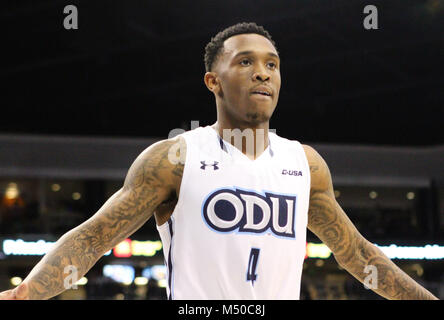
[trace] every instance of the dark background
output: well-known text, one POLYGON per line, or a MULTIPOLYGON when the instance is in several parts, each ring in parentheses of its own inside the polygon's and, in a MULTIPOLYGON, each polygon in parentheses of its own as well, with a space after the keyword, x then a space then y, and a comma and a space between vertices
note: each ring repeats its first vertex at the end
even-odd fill
MULTIPOLYGON (((359 230, 368 240, 381 245, 420 246, 444 243, 444 189, 440 159, 444 145, 444 0, 386 0, 382 1, 340 0, 311 0, 139 1, 2 0, 0 4, 1 53, 0 66, 0 190, 2 194, 0 209, 0 238, 54 240, 92 216, 121 185, 128 167, 141 151, 156 140, 166 138, 174 128, 190 129, 192 120, 203 126, 214 123, 216 116, 214 97, 204 85, 204 48, 214 35, 237 22, 256 22, 271 33, 281 57, 282 86, 278 105, 270 125, 279 135, 314 145, 330 166, 338 202, 359 230), (364 7, 371 4, 378 8, 378 31, 363 28, 364 7), (66 5, 78 6, 79 30, 66 30, 63 24, 66 5), (13 186, 21 193, 8 203, 5 190, 13 186), (368 197, 377 191, 377 198, 368 197)), ((106 264, 126 264, 136 267, 136 276, 140 276, 142 268, 163 263, 163 254, 153 257, 124 259, 104 256, 87 274, 88 284, 54 299, 166 299, 165 289, 151 280, 147 286, 124 286, 106 282, 101 268, 106 264)), ((383 299, 365 288, 331 258, 326 259, 310 258, 305 259, 301 299, 383 299)), ((443 259, 393 259, 405 272, 440 298, 444 297, 443 259)), ((41 257, 6 256, 0 252, 0 291, 13 287, 10 277, 26 277, 41 257)), ((130 237, 134 240, 155 240, 159 238, 153 218, 130 237)), ((312 233, 308 232, 307 241, 320 242, 312 233)))
POLYGON ((214 123, 216 116, 214 98, 204 85, 204 47, 217 32, 237 22, 253 21, 266 28, 276 42, 282 61, 282 86, 278 107, 270 124, 280 135, 306 142, 317 142, 415 146, 444 144, 443 122, 444 118, 444 18, 444 4, 443 0, 337 1, 250 1, 233 1, 25 1, 1 1, 2 53, 0 77, 2 81, 2 110, 0 120, 0 133, 32 133, 66 135, 148 137, 166 137, 172 128, 190 128, 191 120, 199 120, 201 125, 214 123), (79 16, 79 30, 64 30, 64 7, 70 4, 77 5, 79 16), (365 30, 363 9, 370 3, 378 8, 378 30, 365 30))

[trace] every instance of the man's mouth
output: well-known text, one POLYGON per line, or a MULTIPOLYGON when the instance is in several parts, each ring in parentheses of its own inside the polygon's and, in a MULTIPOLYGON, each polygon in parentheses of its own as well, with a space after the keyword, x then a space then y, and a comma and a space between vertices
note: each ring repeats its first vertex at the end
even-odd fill
POLYGON ((272 95, 272 89, 269 87, 264 85, 260 85, 252 89, 251 94, 256 94, 264 96, 268 96, 271 97, 272 95))
POLYGON ((263 91, 253 91, 252 94, 258 94, 267 96, 271 96, 271 94, 267 92, 263 91))

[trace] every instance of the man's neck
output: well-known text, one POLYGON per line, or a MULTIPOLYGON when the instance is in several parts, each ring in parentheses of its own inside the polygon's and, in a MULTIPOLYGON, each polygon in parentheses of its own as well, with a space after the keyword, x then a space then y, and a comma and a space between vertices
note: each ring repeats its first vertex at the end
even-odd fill
POLYGON ((250 125, 234 125, 226 123, 223 123, 218 120, 212 127, 224 141, 226 141, 238 149, 250 159, 254 160, 260 156, 266 149, 269 143, 268 137, 269 123, 267 122, 252 126, 250 125))

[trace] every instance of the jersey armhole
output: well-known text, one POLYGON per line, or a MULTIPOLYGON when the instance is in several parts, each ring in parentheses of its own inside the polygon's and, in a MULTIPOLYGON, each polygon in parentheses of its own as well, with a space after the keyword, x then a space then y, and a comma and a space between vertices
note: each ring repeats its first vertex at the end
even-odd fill
POLYGON ((297 142, 299 147, 301 151, 304 158, 305 168, 308 174, 307 175, 308 184, 309 188, 308 189, 309 196, 310 198, 311 188, 311 172, 309 163, 308 158, 303 145, 298 140, 297 142))
POLYGON ((157 229, 161 230, 169 227, 169 224, 170 220, 175 218, 175 214, 178 209, 182 206, 184 195, 184 189, 183 187, 188 183, 186 183, 188 179, 189 173, 188 174, 189 169, 188 168, 190 164, 189 163, 189 157, 191 146, 187 141, 186 137, 183 134, 182 137, 185 143, 186 147, 186 153, 184 158, 182 158, 184 162, 182 177, 179 188, 179 196, 177 202, 169 219, 161 225, 157 226, 156 224, 157 229))

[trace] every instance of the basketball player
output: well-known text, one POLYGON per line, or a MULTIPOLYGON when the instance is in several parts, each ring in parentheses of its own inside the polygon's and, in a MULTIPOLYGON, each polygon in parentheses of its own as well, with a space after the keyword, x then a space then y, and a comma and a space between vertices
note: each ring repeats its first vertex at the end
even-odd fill
POLYGON ((164 248, 165 261, 168 269, 168 299, 299 299, 302 269, 305 253, 307 227, 329 247, 338 263, 360 281, 364 283, 366 266, 375 266, 378 272, 374 291, 387 299, 437 299, 432 294, 409 277, 376 247, 361 235, 335 200, 330 172, 324 160, 312 147, 280 137, 269 130, 269 121, 277 104, 281 83, 279 54, 268 32, 254 23, 241 23, 228 28, 216 35, 206 47, 204 80, 207 87, 215 96, 218 120, 211 126, 195 128, 174 138, 155 143, 142 152, 130 167, 123 186, 90 218, 61 237, 18 287, 1 293, 2 299, 47 299, 64 292, 65 267, 70 266, 77 268, 79 279, 108 251, 132 234, 154 215, 164 248), (238 144, 234 132, 253 132, 254 149, 245 138, 238 144))

